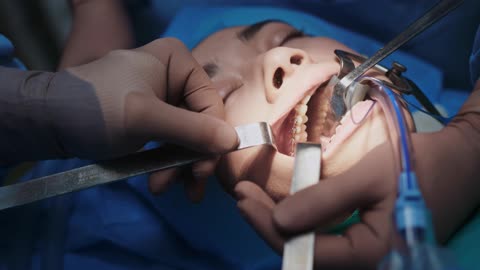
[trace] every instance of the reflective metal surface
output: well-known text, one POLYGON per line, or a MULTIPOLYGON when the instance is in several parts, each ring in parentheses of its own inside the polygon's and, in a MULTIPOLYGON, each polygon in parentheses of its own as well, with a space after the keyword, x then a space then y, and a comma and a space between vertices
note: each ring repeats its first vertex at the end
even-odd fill
POLYGON ((425 13, 422 17, 418 19, 406 29, 374 54, 373 56, 368 59, 342 78, 340 80, 334 88, 335 98, 342 96, 345 98, 344 106, 337 110, 337 120, 339 120, 346 112, 350 105, 354 106, 347 101, 351 99, 347 96, 353 95, 355 88, 351 87, 354 82, 367 71, 373 67, 386 57, 417 35, 429 27, 438 20, 459 6, 464 0, 443 0, 437 4, 431 9, 425 13))
MULTIPOLYGON (((174 146, 163 146, 158 148, 132 154, 128 156, 113 160, 101 162, 64 172, 0 188, 0 210, 24 204, 79 190, 136 176, 143 174, 188 164, 207 158, 211 156, 174 146)), ((274 146, 274 139, 270 126, 266 123, 255 123, 237 127, 235 129, 239 138, 240 143, 237 150, 264 144, 274 146)))
POLYGON ((238 150, 255 146, 262 145, 267 144, 265 145, 270 145, 276 148, 273 134, 270 126, 265 122, 260 122, 258 123, 254 123, 235 127, 235 129, 239 138, 240 143, 237 149, 238 150))
MULTIPOLYGON (((292 194, 298 191, 319 182, 321 167, 321 148, 320 144, 306 143, 298 143, 296 151, 294 170, 290 193, 292 194)), ((295 237, 285 243, 283 255, 282 270, 309 270, 313 269, 314 249, 314 245, 315 235, 313 231, 305 234, 295 237)))

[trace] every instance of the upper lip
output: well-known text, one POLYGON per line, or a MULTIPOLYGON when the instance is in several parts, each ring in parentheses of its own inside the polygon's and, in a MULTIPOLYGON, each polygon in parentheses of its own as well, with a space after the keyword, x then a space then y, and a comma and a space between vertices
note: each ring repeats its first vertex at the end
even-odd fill
POLYGON ((310 88, 303 92, 303 95, 299 96, 296 100, 292 101, 291 103, 283 113, 277 117, 275 121, 272 122, 272 127, 275 135, 279 135, 280 128, 283 124, 290 112, 291 114, 292 110, 294 110, 295 106, 304 98, 308 95, 311 95, 317 91, 320 84, 318 84, 311 88, 310 88))

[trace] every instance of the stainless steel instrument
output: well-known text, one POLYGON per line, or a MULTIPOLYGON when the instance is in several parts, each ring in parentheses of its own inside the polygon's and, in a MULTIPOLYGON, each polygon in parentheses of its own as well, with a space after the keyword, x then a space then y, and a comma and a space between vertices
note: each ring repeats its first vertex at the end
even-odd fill
MULTIPOLYGON (((321 168, 321 148, 320 144, 306 143, 298 143, 296 147, 296 152, 293 176, 290 193, 292 194, 309 186, 313 185, 319 181, 321 168)), ((314 249, 314 244, 315 236, 314 232, 309 232, 295 237, 287 241, 284 246, 282 270, 309 270, 313 269, 314 249)))
MULTIPOLYGON (((200 160, 209 158, 211 156, 205 154, 178 147, 170 146, 165 146, 150 150, 136 153, 118 159, 106 161, 47 176, 21 183, 11 185, 0 188, 0 210, 33 202, 71 192, 136 176, 143 174, 189 164, 200 160)), ((239 145, 236 150, 244 149, 250 147, 261 145, 268 145, 275 148, 275 144, 273 134, 269 125, 265 122, 261 122, 235 127, 239 140, 239 145)))
MULTIPOLYGON (((331 107, 335 115, 337 121, 357 102, 364 98, 364 94, 362 95, 355 93, 355 81, 367 71, 372 68, 377 66, 377 64, 407 42, 429 27, 437 21, 462 4, 463 0, 443 0, 437 4, 392 40, 379 50, 372 56, 364 61, 356 68, 352 61, 342 61, 342 69, 338 75, 340 81, 334 86, 334 90, 331 102, 331 107)), ((380 67, 377 69, 381 70, 385 68, 380 67)), ((398 70, 399 67, 393 67, 398 70)))

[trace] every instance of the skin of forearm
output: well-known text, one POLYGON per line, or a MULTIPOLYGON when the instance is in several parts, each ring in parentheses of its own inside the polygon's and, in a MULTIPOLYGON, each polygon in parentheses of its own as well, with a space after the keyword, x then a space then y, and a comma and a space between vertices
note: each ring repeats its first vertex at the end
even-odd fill
POLYGON ((82 1, 72 1, 73 20, 71 32, 68 39, 59 65, 59 69, 84 64, 99 58, 103 56, 111 50, 132 48, 134 45, 134 40, 128 17, 121 1, 117 0, 82 0, 82 1))
POLYGON ((465 104, 451 123, 441 131, 431 134, 412 134, 412 141, 416 162, 416 170, 420 185, 428 206, 431 210, 438 240, 442 243, 448 240, 451 236, 480 205, 480 168, 479 164, 480 156, 480 83, 477 82, 475 89, 465 104))

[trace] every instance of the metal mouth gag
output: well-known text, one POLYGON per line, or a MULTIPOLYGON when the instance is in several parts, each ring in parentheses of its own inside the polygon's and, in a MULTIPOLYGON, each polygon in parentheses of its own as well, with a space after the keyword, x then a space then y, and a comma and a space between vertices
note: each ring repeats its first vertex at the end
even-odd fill
MULTIPOLYGON (((390 81, 379 79, 383 84, 393 90, 400 95, 413 95, 425 109, 426 111, 434 116, 442 117, 440 113, 428 98, 414 82, 403 75, 407 68, 398 62, 393 62, 391 68, 388 68, 380 64, 376 64, 372 67, 374 69, 387 77, 390 81)), ((340 63, 340 70, 338 74, 339 81, 334 88, 334 92, 340 93, 344 90, 338 90, 341 86, 342 79, 355 70, 355 66, 354 61, 360 63, 364 63, 369 59, 365 56, 359 55, 341 50, 334 50, 335 53, 340 63)), ((343 104, 345 104, 346 109, 350 109, 358 102, 363 100, 367 94, 369 88, 363 84, 354 82, 349 86, 348 86, 343 95, 343 104)), ((342 108, 337 105, 336 108, 340 116, 342 108)), ((334 96, 339 97, 338 95, 332 95, 334 96)))
POLYGON ((407 42, 429 27, 437 21, 459 6, 464 1, 460 0, 443 0, 428 11, 382 48, 369 58, 341 51, 335 51, 341 62, 341 69, 338 75, 339 82, 334 87, 331 103, 331 107, 335 114, 336 120, 340 120, 345 113, 359 101, 364 99, 366 91, 357 91, 357 80, 369 70, 374 68, 383 73, 393 82, 385 84, 403 94, 413 94, 424 107, 428 111, 434 115, 441 116, 439 113, 419 88, 410 80, 401 76, 401 73, 405 71, 405 67, 397 63, 393 64, 392 68, 388 69, 378 64, 381 61, 407 42), (357 67, 354 66, 353 60, 362 63, 357 67))

